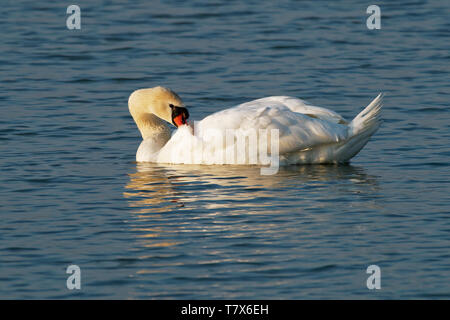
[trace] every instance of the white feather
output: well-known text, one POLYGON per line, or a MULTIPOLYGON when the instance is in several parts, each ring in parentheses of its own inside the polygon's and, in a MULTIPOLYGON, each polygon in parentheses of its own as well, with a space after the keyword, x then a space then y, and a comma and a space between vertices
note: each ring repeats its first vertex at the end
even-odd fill
MULTIPOLYGON (((163 163, 205 164, 240 163, 236 160, 226 162, 226 155, 236 151, 234 144, 226 144, 225 138, 228 130, 233 129, 235 137, 250 131, 257 132, 258 141, 263 138, 260 133, 260 129, 277 129, 279 133, 279 146, 280 164, 327 163, 346 162, 360 151, 379 126, 382 98, 381 94, 349 124, 339 115, 331 110, 310 105, 301 99, 284 96, 276 96, 259 99, 217 112, 194 124, 195 128, 185 125, 178 128, 171 138, 159 151, 155 149, 156 142, 144 140, 139 148, 137 155, 137 161, 149 161, 163 163), (222 133, 222 138, 216 137, 210 133, 222 133)), ((246 149, 246 163, 252 163, 246 149)), ((259 158, 258 163, 262 164, 259 158)))

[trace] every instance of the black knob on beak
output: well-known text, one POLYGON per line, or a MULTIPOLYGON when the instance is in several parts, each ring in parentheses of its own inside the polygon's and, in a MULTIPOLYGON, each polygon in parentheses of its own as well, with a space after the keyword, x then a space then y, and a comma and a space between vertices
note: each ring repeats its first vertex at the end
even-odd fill
POLYGON ((170 106, 172 110, 172 123, 177 127, 178 127, 187 123, 187 119, 189 118, 189 114, 188 110, 184 107, 180 107, 170 104, 170 106))

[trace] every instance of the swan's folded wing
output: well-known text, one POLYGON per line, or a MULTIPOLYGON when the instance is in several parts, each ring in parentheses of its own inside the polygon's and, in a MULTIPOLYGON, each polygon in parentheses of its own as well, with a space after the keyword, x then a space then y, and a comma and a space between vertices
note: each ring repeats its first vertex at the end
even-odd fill
POLYGON ((333 111, 326 108, 314 106, 305 101, 298 98, 286 96, 275 96, 271 97, 265 98, 259 100, 265 100, 273 102, 277 102, 289 108, 291 111, 299 113, 315 118, 341 124, 347 124, 348 122, 340 115, 333 111))
POLYGON ((231 129, 243 132, 250 130, 268 129, 271 130, 276 129, 279 133, 279 150, 280 154, 298 151, 318 145, 338 142, 346 139, 348 130, 346 125, 340 124, 335 121, 330 121, 317 117, 313 117, 294 111, 283 102, 273 98, 279 97, 271 97, 257 100, 242 104, 235 107, 218 112, 207 117, 198 123, 196 128, 197 132, 200 136, 209 129, 220 130, 224 132, 231 129))

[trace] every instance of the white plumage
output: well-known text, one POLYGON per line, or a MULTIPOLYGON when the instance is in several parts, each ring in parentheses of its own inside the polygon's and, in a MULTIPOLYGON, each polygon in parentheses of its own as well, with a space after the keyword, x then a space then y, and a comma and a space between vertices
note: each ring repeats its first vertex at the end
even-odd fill
POLYGON ((167 141, 162 142, 157 133, 153 135, 147 133, 137 152, 136 160, 163 163, 205 164, 234 164, 249 163, 268 164, 259 157, 260 152, 270 153, 273 130, 278 130, 279 164, 332 163, 347 162, 360 151, 379 127, 382 102, 381 93, 359 114, 349 123, 334 111, 310 105, 298 98, 283 96, 273 96, 252 101, 214 113, 191 125, 181 125, 167 141), (241 137, 246 137, 247 145, 243 151, 236 145, 241 137), (252 149, 258 152, 256 162, 251 153, 252 149), (259 144, 265 139, 267 144, 259 144))

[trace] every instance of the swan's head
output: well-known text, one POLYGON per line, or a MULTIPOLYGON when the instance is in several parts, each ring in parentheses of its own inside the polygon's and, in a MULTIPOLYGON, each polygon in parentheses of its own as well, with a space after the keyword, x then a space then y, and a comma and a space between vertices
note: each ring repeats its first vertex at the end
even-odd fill
POLYGON ((177 127, 186 124, 189 117, 189 113, 181 99, 176 93, 169 89, 164 87, 159 86, 153 88, 136 90, 130 95, 129 102, 129 109, 132 114, 138 112, 151 113, 168 122, 171 123, 177 127))

